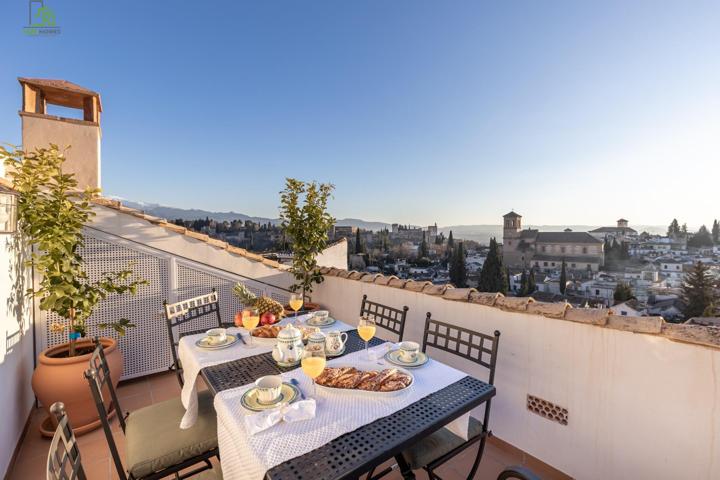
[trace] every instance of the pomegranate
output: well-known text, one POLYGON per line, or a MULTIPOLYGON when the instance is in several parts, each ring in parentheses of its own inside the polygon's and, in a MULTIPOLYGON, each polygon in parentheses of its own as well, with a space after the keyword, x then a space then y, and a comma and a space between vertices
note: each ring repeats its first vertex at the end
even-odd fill
POLYGON ((276 321, 276 317, 273 313, 268 311, 268 312, 263 313, 260 319, 260 323, 263 325, 271 325, 275 323, 276 321))

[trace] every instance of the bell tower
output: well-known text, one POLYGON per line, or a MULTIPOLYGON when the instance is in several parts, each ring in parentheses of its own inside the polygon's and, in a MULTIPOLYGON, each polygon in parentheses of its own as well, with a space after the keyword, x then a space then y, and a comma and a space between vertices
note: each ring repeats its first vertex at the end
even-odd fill
POLYGON ((102 109, 99 94, 73 83, 63 80, 28 78, 18 78, 23 92, 22 106, 19 113, 22 123, 22 145, 24 151, 32 151, 37 148, 46 148, 51 144, 55 144, 61 149, 70 146, 65 152, 66 159, 64 171, 75 175, 79 188, 99 188, 101 184, 100 170, 101 150, 101 140, 100 117, 102 109), (48 104, 82 111, 82 118, 71 118, 47 114, 48 104))
POLYGON ((519 238, 522 227, 522 216, 512 211, 503 216, 504 221, 503 236, 504 239, 508 238, 513 239, 519 238))

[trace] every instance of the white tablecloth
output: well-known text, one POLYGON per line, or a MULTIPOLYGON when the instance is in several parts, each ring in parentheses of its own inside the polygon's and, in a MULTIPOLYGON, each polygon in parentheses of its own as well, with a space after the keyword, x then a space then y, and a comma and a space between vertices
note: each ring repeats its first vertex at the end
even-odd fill
MULTIPOLYGON (((216 395, 214 403, 218 419, 218 437, 222 470, 225 480, 261 480, 267 470, 288 460, 309 452, 344 434, 355 430, 380 418, 390 415, 423 398, 465 377, 465 373, 431 359, 424 367, 412 370, 416 380, 411 388, 404 392, 384 397, 359 393, 354 391, 328 392, 318 386, 316 418, 294 423, 280 423, 253 436, 248 435, 242 420, 244 415, 254 414, 241 407, 241 396, 251 385, 221 392, 216 395)), ((327 365, 352 365, 364 369, 379 369, 392 367, 385 362, 383 366, 367 361, 364 350, 329 361, 327 365)), ((312 396, 312 382, 298 369, 281 375, 287 380, 296 378, 306 396, 312 396)), ((385 346, 374 347, 385 352, 385 346)))
MULTIPOLYGON (((181 399, 186 411, 179 428, 186 429, 192 427, 197 420, 198 402, 196 382, 198 374, 202 368, 227 362, 238 359, 269 352, 272 350, 272 345, 260 344, 255 341, 255 348, 249 348, 240 341, 228 348, 217 350, 210 350, 197 347, 194 343, 205 334, 195 334, 181 338, 178 347, 178 354, 183 370, 184 385, 181 394, 181 399)), ((322 330, 324 332, 333 330, 346 331, 355 328, 337 320, 332 326, 322 330)), ((243 332, 245 341, 249 342, 246 330, 231 327, 227 329, 229 335, 234 335, 239 332, 243 332)), ((295 317, 287 317, 281 321, 280 325, 295 322, 295 317)), ((309 317, 309 315, 301 315, 297 318, 302 321, 309 317)))

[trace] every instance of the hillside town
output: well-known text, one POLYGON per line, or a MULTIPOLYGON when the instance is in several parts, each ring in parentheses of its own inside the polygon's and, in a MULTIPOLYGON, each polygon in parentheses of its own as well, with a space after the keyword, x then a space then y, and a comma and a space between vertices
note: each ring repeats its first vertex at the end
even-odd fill
MULTIPOLYGON (((702 265, 704 277, 709 278, 714 294, 720 274, 719 222, 714 221, 711 230, 704 226, 694 233, 673 219, 665 235, 637 232, 625 218, 618 219, 615 224, 581 232, 568 229, 556 232, 524 228, 521 215, 512 211, 503 216, 503 243, 492 241, 487 245, 440 232, 436 224, 424 227, 398 224, 376 231, 345 225, 335 225, 328 234, 330 242, 348 240, 348 265, 353 270, 391 275, 404 279, 477 288, 482 291, 498 291, 508 295, 527 296, 546 301, 566 301, 577 307, 611 307, 616 314, 626 316, 661 316, 668 321, 683 321, 691 318, 716 316, 715 301, 702 300, 702 309, 690 308, 683 289, 690 275, 702 265), (496 265, 485 266, 488 259, 496 265)), ((175 223, 282 262, 291 263, 292 256, 281 227, 271 222, 260 223, 249 220, 219 221, 207 218, 196 220, 175 219, 175 223)))
POLYGON ((570 231, 550 232, 522 228, 522 215, 512 211, 503 217, 502 245, 491 240, 490 246, 453 238, 452 231, 446 238, 435 224, 424 228, 395 224, 390 229, 377 232, 363 231, 354 227, 336 227, 330 237, 335 240, 347 238, 351 245, 349 264, 354 270, 391 274, 401 278, 474 287, 482 291, 499 291, 509 295, 528 296, 547 301, 566 301, 577 307, 612 307, 614 313, 625 316, 662 316, 668 321, 681 321, 691 318, 715 316, 717 283, 720 278, 720 251, 718 222, 714 221, 711 230, 704 227, 693 233, 673 219, 665 235, 637 232, 624 217, 610 225, 583 232, 570 231), (711 292, 701 301, 703 309, 690 308, 684 288, 689 278, 698 275, 709 282, 711 292), (483 274, 483 270, 497 272, 495 284, 483 274), (489 259, 497 265, 484 267, 489 259))

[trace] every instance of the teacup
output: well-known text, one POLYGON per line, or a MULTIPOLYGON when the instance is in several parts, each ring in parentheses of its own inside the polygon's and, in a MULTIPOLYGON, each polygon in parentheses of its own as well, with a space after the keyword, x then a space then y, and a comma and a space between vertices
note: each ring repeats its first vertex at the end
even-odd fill
POLYGON ((310 323, 319 324, 324 324, 327 320, 329 316, 329 311, 325 310, 319 310, 315 312, 314 311, 310 322, 310 323))
POLYGON ((340 332, 336 330, 328 332, 325 342, 325 347, 327 352, 332 354, 340 352, 343 349, 348 338, 348 334, 345 332, 340 332))
POLYGON ((415 342, 409 341, 404 341, 400 343, 399 348, 400 353, 399 356, 401 360, 408 363, 413 362, 417 360, 420 348, 419 344, 415 342))
POLYGON ((215 345, 224 343, 227 339, 226 328, 214 328, 207 331, 206 334, 209 343, 215 345))
POLYGON ((257 389, 257 399, 259 404, 271 404, 276 402, 280 397, 282 389, 282 377, 278 375, 272 375, 270 376, 263 376, 256 380, 255 385, 257 389))

